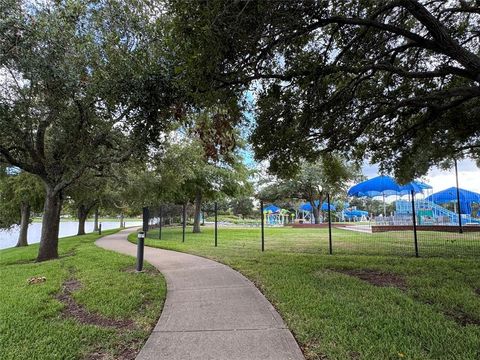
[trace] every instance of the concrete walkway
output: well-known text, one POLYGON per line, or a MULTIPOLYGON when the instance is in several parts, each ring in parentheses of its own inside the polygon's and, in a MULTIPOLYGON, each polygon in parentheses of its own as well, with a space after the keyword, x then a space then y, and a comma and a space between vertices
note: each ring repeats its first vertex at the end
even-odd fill
MULTIPOLYGON (((226 266, 204 258, 177 252, 145 247, 145 260, 156 267, 165 276, 167 283, 167 296, 164 308, 158 323, 137 358, 141 360, 161 359, 176 360, 200 359, 223 360, 303 360, 304 358, 295 340, 279 315, 273 307, 250 281, 237 272, 226 266)), ((95 243, 100 247, 136 257, 136 245, 129 243, 126 236, 133 231, 129 229, 100 239, 95 243)))

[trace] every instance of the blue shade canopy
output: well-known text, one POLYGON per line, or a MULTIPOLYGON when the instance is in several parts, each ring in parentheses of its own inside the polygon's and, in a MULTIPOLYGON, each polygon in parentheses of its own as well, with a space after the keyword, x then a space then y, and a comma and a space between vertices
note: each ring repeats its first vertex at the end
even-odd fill
POLYGON ((420 193, 422 193, 425 188, 423 187, 418 183, 414 181, 411 182, 405 185, 400 185, 399 195, 404 195, 411 194, 412 189, 415 194, 420 193))
POLYGON ((414 183, 420 187, 420 188, 425 189, 432 189, 434 188, 430 185, 423 182, 418 181, 414 181, 411 183, 414 183))
POLYGON ((360 210, 345 210, 344 212, 344 216, 349 218, 356 217, 368 216, 370 214, 366 211, 360 210))
MULTIPOLYGON (((312 211, 312 207, 310 203, 304 203, 298 208, 300 209, 298 210, 311 212, 312 211)), ((322 211, 328 211, 328 204, 327 202, 323 202, 321 208, 322 211)), ((334 205, 332 204, 330 204, 330 210, 332 211, 336 211, 336 209, 334 205)), ((317 205, 318 207, 319 202, 317 199, 314 203, 316 207, 317 205)))
MULTIPOLYGON (((460 212, 463 214, 471 214, 471 203, 480 203, 480 194, 467 190, 459 188, 460 208, 460 212)), ((452 203, 450 202, 457 203, 457 187, 452 187, 433 194, 427 197, 426 200, 437 204, 452 203)))
POLYGON ((264 208, 264 212, 268 212, 275 213, 279 212, 281 209, 273 204, 270 205, 264 208))
POLYGON ((431 188, 429 185, 417 181, 413 181, 405 185, 399 185, 392 177, 383 175, 365 181, 354 186, 349 189, 348 194, 349 196, 362 197, 371 197, 397 195, 403 195, 410 194, 412 190, 416 193, 422 193, 424 189, 431 188))

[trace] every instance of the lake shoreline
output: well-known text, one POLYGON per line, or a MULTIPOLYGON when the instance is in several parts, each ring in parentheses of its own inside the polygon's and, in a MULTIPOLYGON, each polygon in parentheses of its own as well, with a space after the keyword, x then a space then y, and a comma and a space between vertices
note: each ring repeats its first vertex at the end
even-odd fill
MULTIPOLYGON (((0 250, 14 247, 16 246, 19 234, 19 228, 18 226, 8 230, 0 230, 0 250)), ((59 237, 61 238, 76 235, 78 230, 78 221, 69 221, 65 219, 60 224, 59 237)), ((40 242, 41 229, 42 225, 41 222, 32 222, 29 227, 28 234, 28 244, 35 244, 40 242)), ((120 227, 119 219, 100 219, 104 221, 98 221, 102 224, 102 230, 116 229, 120 227), (105 221, 106 220, 117 220, 115 221, 105 221)), ((143 221, 136 219, 126 219, 125 222, 127 227, 132 226, 141 226, 143 221)), ((93 218, 85 223, 85 229, 86 233, 93 232, 94 223, 93 218)))

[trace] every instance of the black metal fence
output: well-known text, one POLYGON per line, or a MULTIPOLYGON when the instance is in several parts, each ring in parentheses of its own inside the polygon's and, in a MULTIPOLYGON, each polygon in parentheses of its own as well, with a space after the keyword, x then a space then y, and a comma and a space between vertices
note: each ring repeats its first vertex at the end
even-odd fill
POLYGON ((200 214, 195 214, 194 204, 163 204, 145 208, 144 228, 147 232, 146 241, 163 241, 166 245, 170 242, 182 242, 187 246, 216 247, 238 251, 268 251, 336 254, 416 256, 421 257, 480 257, 480 225, 467 223, 451 224, 426 222, 424 215, 420 218, 417 206, 421 206, 421 201, 410 201, 411 214, 371 217, 364 219, 355 219, 351 221, 334 221, 335 215, 328 197, 327 201, 328 207, 321 214, 321 222, 317 224, 287 216, 271 221, 274 214, 265 213, 266 204, 259 200, 257 212, 248 218, 235 217, 219 212, 217 203, 208 204, 201 209, 200 214))

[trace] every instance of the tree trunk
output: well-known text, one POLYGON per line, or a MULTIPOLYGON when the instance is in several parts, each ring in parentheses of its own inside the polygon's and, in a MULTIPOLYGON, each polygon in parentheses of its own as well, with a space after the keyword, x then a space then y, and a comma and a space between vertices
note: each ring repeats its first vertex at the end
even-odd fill
POLYGON ((98 232, 99 228, 99 211, 98 206, 95 210, 94 217, 94 227, 93 231, 96 232, 98 232))
POLYGON ((315 205, 312 207, 314 219, 314 224, 320 224, 320 212, 318 208, 315 205))
POLYGON ((60 215, 62 204, 62 196, 60 192, 55 192, 51 187, 47 186, 44 208, 40 245, 37 260, 39 262, 58 258, 58 239, 59 233, 60 215))
POLYGON ((87 219, 88 214, 88 210, 86 206, 82 204, 78 208, 77 217, 78 215, 78 230, 77 235, 85 235, 85 223, 87 219))
POLYGON ((124 226, 124 216, 123 211, 120 216, 120 228, 123 228, 124 226))
POLYGON ((31 208, 29 204, 27 203, 22 203, 21 206, 21 213, 20 232, 18 240, 16 247, 28 246, 27 236, 30 219, 31 208))
POLYGON ((202 199, 202 195, 201 191, 197 191, 196 193, 195 200, 195 211, 194 218, 193 233, 200 233, 201 231, 200 227, 201 209, 202 199))

